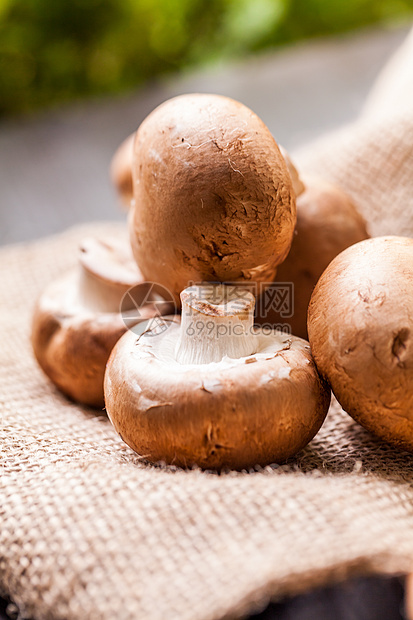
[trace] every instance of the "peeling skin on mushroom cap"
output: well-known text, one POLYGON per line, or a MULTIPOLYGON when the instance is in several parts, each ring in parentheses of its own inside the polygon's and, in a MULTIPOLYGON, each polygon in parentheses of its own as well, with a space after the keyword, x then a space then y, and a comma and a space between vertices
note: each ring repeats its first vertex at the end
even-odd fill
MULTIPOLYGON (((253 348, 249 354, 235 357, 237 346, 243 351, 243 345, 234 344, 231 357, 222 354, 220 361, 191 362, 192 347, 186 346, 180 361, 176 358, 181 338, 191 339, 193 335, 188 322, 180 324, 176 322, 157 336, 149 331, 139 337, 129 332, 120 339, 110 356, 105 377, 105 398, 108 415, 123 441, 149 462, 161 462, 186 467, 194 465, 204 468, 219 469, 225 467, 237 469, 283 461, 303 448, 319 430, 329 407, 330 393, 325 383, 320 379, 312 358, 308 342, 277 332, 265 335, 261 330, 255 331, 253 348)), ((207 361, 214 354, 209 339, 221 337, 207 325, 213 315, 219 319, 214 327, 223 325, 221 319, 226 315, 230 326, 234 315, 211 313, 207 310, 203 326, 198 324, 198 345, 207 361)))
POLYGON ((277 268, 276 283, 293 283, 293 313, 291 317, 284 318, 273 305, 265 304, 266 298, 271 301, 271 290, 264 294, 259 306, 261 313, 257 315, 257 323, 261 324, 276 325, 289 324, 292 333, 302 338, 307 338, 307 313, 311 295, 318 280, 331 261, 346 248, 369 237, 364 220, 347 194, 336 186, 319 179, 305 177, 306 190, 297 199, 297 223, 290 252, 284 262, 277 268))
POLYGON ((275 275, 276 267, 285 257, 290 247, 296 218, 295 199, 290 176, 276 142, 263 122, 250 110, 236 101, 216 95, 195 94, 177 97, 162 104, 147 117, 138 129, 134 145, 133 172, 135 206, 130 214, 130 226, 132 250, 144 276, 169 288, 179 304, 179 293, 193 281, 243 281, 270 282, 275 275))
MULTIPOLYGON (((121 300, 128 289, 135 285, 134 294, 137 301, 141 290, 143 300, 148 288, 126 248, 127 244, 116 239, 104 240, 89 238, 81 244, 78 268, 70 271, 48 286, 37 301, 32 322, 32 346, 39 365, 60 390, 75 400, 91 406, 102 407, 104 403, 103 392, 103 380, 106 363, 113 346, 127 329, 120 313, 121 300)), ((153 316, 159 309, 154 305, 149 304, 140 309, 140 321, 153 316)))
POLYGON ((320 279, 315 289, 309 306, 308 325, 309 338, 317 367, 330 384, 336 397, 344 409, 358 422, 381 439, 413 453, 413 239, 398 237, 381 237, 364 241, 349 248, 333 260, 320 279))

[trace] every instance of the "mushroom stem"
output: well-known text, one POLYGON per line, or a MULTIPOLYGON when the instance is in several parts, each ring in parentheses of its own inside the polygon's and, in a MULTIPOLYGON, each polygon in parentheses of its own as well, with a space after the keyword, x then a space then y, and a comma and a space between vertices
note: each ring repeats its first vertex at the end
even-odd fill
POLYGON ((110 312, 119 312, 122 298, 125 293, 125 288, 99 278, 93 273, 87 270, 85 266, 80 264, 78 274, 78 299, 81 306, 91 311, 110 312))
POLYGON ((210 283, 188 287, 181 293, 182 315, 180 334, 176 350, 176 360, 182 364, 205 364, 221 361, 225 356, 236 359, 253 354, 256 350, 256 336, 253 329, 255 298, 245 287, 210 283))
MULTIPOLYGON (((126 248, 122 240, 111 239, 108 241, 92 238, 83 239, 80 249, 78 274, 77 301, 82 307, 94 312, 119 312, 122 299, 126 292, 139 281, 141 277, 131 254, 126 248)), ((134 301, 139 304, 141 300, 136 298, 138 287, 134 288, 134 301)), ((147 288, 146 284, 142 283, 142 297, 144 297, 147 288)), ((125 306, 124 310, 130 308, 125 306)))

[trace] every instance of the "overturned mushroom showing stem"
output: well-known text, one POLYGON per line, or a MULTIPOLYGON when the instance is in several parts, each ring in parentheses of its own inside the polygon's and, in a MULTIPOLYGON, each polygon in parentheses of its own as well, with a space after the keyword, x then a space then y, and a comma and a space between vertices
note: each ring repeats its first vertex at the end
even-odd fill
POLYGON ((369 237, 364 220, 347 194, 336 186, 315 178, 305 178, 306 189, 297 199, 297 223, 291 249, 285 261, 278 267, 275 282, 260 299, 257 305, 257 323, 274 327, 286 325, 290 328, 292 333, 302 338, 307 338, 307 313, 311 295, 318 280, 331 261, 341 252, 350 246, 369 237), (283 299, 281 292, 277 296, 277 289, 282 283, 290 283, 294 286, 290 291, 289 305, 281 303, 283 299))
POLYGON ((47 287, 36 304, 32 326, 32 346, 39 365, 60 390, 75 400, 91 406, 103 406, 103 380, 106 363, 113 346, 126 330, 125 321, 130 325, 160 314, 173 312, 173 305, 165 303, 153 292, 150 284, 144 281, 124 241, 115 239, 103 240, 88 238, 81 244, 78 268, 69 272, 47 287), (120 308, 123 299, 124 316, 121 315, 120 308))
POLYGON ((282 461, 295 454, 311 440, 320 428, 329 407, 330 397, 329 389, 319 376, 312 358, 308 342, 275 331, 268 333, 253 329, 254 297, 243 288, 208 283, 186 289, 182 294, 182 323, 175 322, 159 333, 149 330, 138 336, 129 332, 120 339, 110 356, 105 377, 105 399, 108 415, 123 440, 141 456, 151 462, 163 462, 176 465, 218 469, 225 467, 238 469, 282 461))
POLYGON ((216 95, 195 94, 177 97, 162 104, 147 117, 138 129, 135 140, 132 168, 135 205, 130 215, 131 248, 144 276, 167 287, 173 292, 178 303, 180 292, 192 282, 207 281, 248 281, 256 283, 272 282, 277 266, 286 257, 291 243, 296 217, 295 197, 290 176, 277 144, 266 126, 252 111, 236 101, 216 95))
POLYGON ((133 187, 131 165, 132 167, 133 145, 135 134, 134 132, 123 141, 116 151, 111 161, 110 170, 110 178, 117 192, 123 207, 129 210, 133 197, 133 187))
POLYGON ((309 307, 308 324, 309 339, 317 366, 324 377, 330 383, 334 393, 343 408, 358 422, 381 439, 413 453, 413 239, 398 237, 381 237, 364 241, 352 246, 335 258, 321 277, 313 293, 309 307))

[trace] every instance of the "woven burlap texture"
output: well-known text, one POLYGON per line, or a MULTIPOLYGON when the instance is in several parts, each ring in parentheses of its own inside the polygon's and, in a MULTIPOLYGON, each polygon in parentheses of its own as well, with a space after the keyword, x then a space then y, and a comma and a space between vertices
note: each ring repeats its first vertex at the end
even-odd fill
MULTIPOLYGON (((36 619, 209 620, 236 617, 263 606, 270 598, 290 594, 356 574, 406 572, 413 569, 413 457, 381 444, 333 404, 323 428, 309 446, 287 464, 250 472, 218 474, 148 466, 120 440, 104 414, 71 403, 48 382, 34 361, 29 342, 30 319, 34 301, 44 286, 74 263, 78 241, 85 235, 114 229, 110 226, 90 225, 41 241, 0 251, 0 318, 1 478, 0 587, 19 605, 21 615, 36 619)), ((370 113, 299 156, 308 170, 338 181, 353 194, 375 235, 384 233, 413 235, 413 104, 383 117, 369 101, 370 113)))

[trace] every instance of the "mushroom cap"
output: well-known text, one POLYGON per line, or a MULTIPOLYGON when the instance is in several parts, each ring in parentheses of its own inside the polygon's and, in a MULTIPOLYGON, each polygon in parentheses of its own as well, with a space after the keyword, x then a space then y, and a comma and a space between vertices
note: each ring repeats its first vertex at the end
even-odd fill
POLYGON ((130 207, 133 196, 133 185, 131 168, 133 155, 133 145, 135 137, 135 132, 123 141, 116 151, 111 161, 110 168, 110 178, 117 191, 123 206, 128 209, 130 207))
POLYGON ((272 282, 277 266, 285 257, 290 247, 296 218, 294 194, 291 179, 277 144, 266 126, 251 110, 236 101, 217 95, 194 94, 173 98, 155 109, 143 122, 137 132, 134 145, 133 172, 135 205, 130 215, 130 227, 132 250, 144 276, 169 288, 179 304, 179 293, 192 282, 207 281, 237 281, 272 282))
POLYGON ((381 237, 364 241, 352 246, 335 258, 320 278, 311 299, 308 317, 308 329, 312 352, 319 370, 330 384, 336 397, 344 409, 358 422, 381 439, 406 450, 413 451, 413 239, 398 237, 381 237))
POLYGON ((105 377, 105 399, 108 415, 122 439, 133 449, 150 462, 163 462, 183 467, 195 465, 204 468, 218 469, 225 467, 238 469, 282 461, 295 454, 311 440, 320 428, 329 407, 330 391, 318 375, 307 342, 278 332, 259 336, 258 352, 238 359, 225 358, 218 363, 182 365, 177 362, 174 354, 180 327, 175 321, 163 334, 139 336, 129 332, 120 339, 110 356, 105 377))
POLYGON ((274 305, 266 309, 266 299, 270 301, 270 292, 264 294, 257 307, 257 323, 276 326, 285 323, 290 325, 292 333, 302 338, 307 338, 307 313, 311 295, 318 280, 331 261, 341 252, 350 246, 369 237, 364 220, 357 210, 349 196, 342 190, 336 186, 316 178, 305 178, 306 189, 297 199, 297 223, 290 252, 285 260, 277 269, 276 283, 293 283, 293 316, 284 318, 274 305))
MULTIPOLYGON (((80 263, 83 269, 73 269, 49 285, 36 302, 32 324, 32 346, 39 365, 60 390, 73 399, 88 405, 99 407, 104 406, 103 381, 106 363, 112 348, 127 328, 125 322, 127 315, 121 316, 120 306, 123 295, 134 285, 133 296, 138 303, 148 297, 148 288, 134 262, 118 239, 107 240, 87 239, 80 245, 80 263)), ((139 308, 139 312, 134 313, 135 322, 147 319, 158 313, 158 305, 150 303, 139 308)), ((133 324, 132 318, 128 317, 128 323, 133 324)), ((169 306, 166 311, 171 311, 169 306)))

